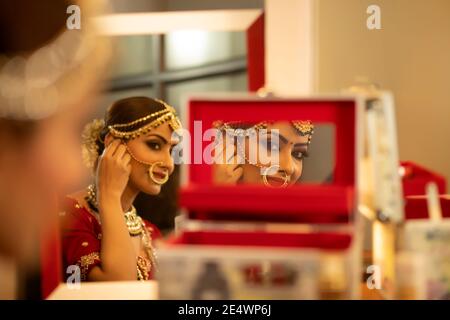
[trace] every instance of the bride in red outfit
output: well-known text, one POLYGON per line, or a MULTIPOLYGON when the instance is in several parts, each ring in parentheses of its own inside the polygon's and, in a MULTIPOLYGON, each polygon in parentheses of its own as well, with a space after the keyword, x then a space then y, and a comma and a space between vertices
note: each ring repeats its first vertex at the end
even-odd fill
POLYGON ((152 278, 156 263, 156 256, 152 241, 161 236, 159 230, 152 224, 140 217, 132 204, 140 191, 152 195, 160 194, 161 187, 168 179, 174 169, 174 162, 171 156, 172 148, 180 141, 173 133, 181 128, 180 122, 173 108, 164 102, 144 97, 133 97, 117 101, 108 110, 105 121, 97 120, 86 126, 83 136, 83 154, 87 164, 94 169, 95 176, 93 184, 83 190, 68 196, 68 206, 63 217, 62 243, 63 247, 64 275, 70 276, 69 267, 75 265, 79 267, 82 281, 146 280, 152 278))

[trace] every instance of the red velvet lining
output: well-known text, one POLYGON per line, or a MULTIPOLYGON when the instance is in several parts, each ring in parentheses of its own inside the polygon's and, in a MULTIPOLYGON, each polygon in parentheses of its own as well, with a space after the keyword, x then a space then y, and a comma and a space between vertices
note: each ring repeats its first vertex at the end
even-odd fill
POLYGON ((180 196, 180 205, 189 209, 188 214, 191 219, 209 220, 236 220, 259 221, 299 222, 310 223, 345 223, 349 221, 349 215, 354 209, 354 191, 352 187, 332 186, 300 186, 296 188, 280 189, 270 189, 257 186, 243 186, 238 188, 222 186, 211 187, 199 185, 191 185, 184 189, 180 196))
POLYGON ((180 245, 199 245, 236 246, 247 247, 251 246, 264 247, 306 248, 329 249, 333 249, 340 250, 349 248, 351 241, 351 236, 347 234, 327 233, 314 233, 310 234, 288 233, 260 232, 241 232, 219 231, 185 231, 178 237, 172 238, 167 244, 180 245))

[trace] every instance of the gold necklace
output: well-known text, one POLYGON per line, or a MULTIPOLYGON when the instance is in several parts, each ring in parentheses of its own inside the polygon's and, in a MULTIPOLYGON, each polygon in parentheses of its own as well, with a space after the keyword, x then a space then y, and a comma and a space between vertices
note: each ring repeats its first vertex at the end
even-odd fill
MULTIPOLYGON (((157 257, 155 249, 152 244, 152 238, 150 233, 141 217, 137 215, 137 211, 133 205, 131 210, 125 213, 124 214, 128 230, 131 236, 141 235, 141 238, 144 249, 149 261, 140 255, 137 258, 137 279, 141 281, 148 280, 149 278, 148 274, 153 268, 157 271, 157 257)), ((88 204, 94 211, 98 212, 98 205, 97 205, 96 188, 92 184, 88 186, 86 200, 88 204)))
POLYGON ((148 274, 152 269, 157 270, 157 257, 156 252, 152 244, 152 238, 150 233, 143 223, 142 241, 145 252, 150 261, 148 261, 143 257, 139 255, 137 258, 137 272, 138 280, 149 280, 148 274))
MULTIPOLYGON (((132 236, 137 236, 143 234, 143 222, 141 217, 137 215, 137 211, 133 205, 130 210, 124 213, 124 216, 129 233, 132 236)), ((88 186, 86 200, 91 209, 98 213, 98 205, 95 186, 91 184, 88 186)))
POLYGON ((138 217, 136 210, 134 206, 132 206, 131 210, 125 213, 124 215, 126 222, 127 227, 129 232, 131 236, 134 236, 141 235, 143 231, 143 224, 142 219, 139 215, 138 217))

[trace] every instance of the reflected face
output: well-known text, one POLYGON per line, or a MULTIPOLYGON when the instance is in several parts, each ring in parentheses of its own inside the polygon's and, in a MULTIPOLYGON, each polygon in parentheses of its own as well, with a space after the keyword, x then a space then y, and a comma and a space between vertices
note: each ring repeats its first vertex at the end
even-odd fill
MULTIPOLYGON (((308 148, 308 141, 309 135, 301 136, 291 123, 287 122, 275 122, 267 125, 267 132, 260 135, 256 144, 256 148, 249 145, 250 141, 247 137, 246 142, 245 154, 247 159, 257 159, 257 164, 269 167, 274 164, 274 155, 278 154, 278 166, 274 167, 267 175, 267 182, 272 186, 277 187, 282 186, 288 176, 288 185, 294 184, 298 181, 302 174, 303 166, 303 159, 307 156, 308 148), (267 161, 261 159, 256 155, 263 155, 266 154, 270 157, 271 161, 267 161)), ((261 168, 245 161, 243 165, 243 172, 241 180, 242 183, 256 184, 260 184, 264 183, 263 174, 261 168)))
POLYGON ((160 193, 161 189, 161 185, 152 180, 149 175, 149 170, 152 163, 160 162, 160 164, 154 166, 153 171, 154 177, 158 180, 163 180, 167 175, 171 175, 174 170, 174 161, 171 155, 173 148, 179 143, 179 139, 172 134, 173 132, 168 123, 164 123, 146 134, 127 142, 128 149, 132 154, 132 158, 131 162, 132 166, 129 184, 135 189, 150 195, 156 195, 160 193))

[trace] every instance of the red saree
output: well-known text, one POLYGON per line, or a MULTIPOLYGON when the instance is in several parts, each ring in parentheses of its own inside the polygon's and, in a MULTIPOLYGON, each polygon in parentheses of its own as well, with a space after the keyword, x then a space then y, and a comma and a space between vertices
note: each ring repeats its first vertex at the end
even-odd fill
MULTIPOLYGON (((101 224, 98 218, 74 199, 67 198, 65 209, 61 214, 61 225, 63 272, 65 280, 74 272, 67 268, 74 265, 80 268, 81 281, 87 281, 88 275, 93 267, 101 265, 101 260, 100 255, 102 232, 101 224)), ((153 240, 161 238, 161 234, 158 228, 150 222, 143 220, 153 240)), ((148 274, 149 279, 153 278, 153 267, 148 274)))

